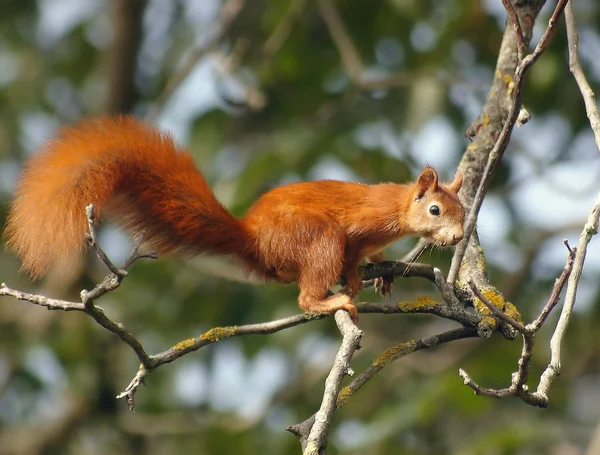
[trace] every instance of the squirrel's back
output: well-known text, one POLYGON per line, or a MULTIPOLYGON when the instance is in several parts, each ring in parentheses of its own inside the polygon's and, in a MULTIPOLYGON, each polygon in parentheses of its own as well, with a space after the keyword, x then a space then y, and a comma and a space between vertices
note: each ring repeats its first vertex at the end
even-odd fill
POLYGON ((64 266, 77 257, 85 246, 85 235, 88 230, 85 205, 93 204, 96 219, 107 214, 134 235, 143 235, 145 241, 158 252, 182 251, 188 254, 207 252, 223 254, 241 253, 248 246, 247 234, 241 225, 215 198, 189 153, 176 145, 170 135, 130 117, 112 117, 85 121, 74 126, 65 128, 37 154, 29 160, 16 189, 16 198, 11 207, 5 234, 8 247, 23 259, 23 268, 36 277, 45 273, 51 264, 57 262, 64 266))

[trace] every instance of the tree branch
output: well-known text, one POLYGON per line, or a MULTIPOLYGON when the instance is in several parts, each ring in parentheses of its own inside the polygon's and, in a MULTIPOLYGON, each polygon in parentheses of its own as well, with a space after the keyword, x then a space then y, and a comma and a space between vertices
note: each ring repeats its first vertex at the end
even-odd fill
POLYGON ((490 153, 472 204, 465 221, 464 232, 464 239, 457 245, 448 276, 448 282, 452 284, 456 281, 460 267, 472 234, 475 228, 480 209, 490 184, 495 168, 500 162, 508 144, 513 129, 518 118, 522 104, 522 91, 525 75, 530 66, 540 57, 547 47, 558 26, 558 20, 568 0, 559 0, 547 27, 545 31, 533 52, 520 60, 515 71, 513 80, 509 89, 512 93, 512 102, 509 108, 508 114, 501 131, 490 153))
POLYGON ((337 311, 334 316, 337 325, 342 335, 342 342, 334 361, 332 368, 325 382, 325 388, 321 405, 319 410, 315 415, 315 421, 311 428, 307 438, 306 446, 303 451, 303 455, 320 455, 322 449, 326 448, 328 436, 332 418, 336 408, 337 399, 343 377, 351 371, 349 366, 351 358, 358 347, 363 334, 352 321, 349 314, 344 311, 337 311))
POLYGON ((105 101, 106 105, 104 110, 110 114, 121 114, 131 112, 139 98, 135 83, 136 70, 140 45, 142 41, 142 28, 143 16, 146 5, 146 0, 113 0, 113 22, 115 26, 115 35, 107 55, 110 60, 110 69, 108 79, 109 86, 108 95, 105 101))
MULTIPOLYGON (((51 299, 43 296, 25 293, 11 289, 3 284, 0 288, 0 295, 6 295, 54 310, 79 311, 86 313, 100 325, 120 337, 136 354, 141 363, 139 370, 128 386, 117 398, 125 398, 131 410, 135 409, 135 394, 138 388, 154 369, 171 362, 191 352, 229 337, 256 334, 269 334, 314 320, 323 319, 324 315, 301 314, 269 322, 240 326, 216 327, 196 337, 183 340, 167 350, 154 355, 148 355, 139 341, 120 324, 113 321, 105 315, 102 309, 94 305, 93 301, 119 287, 122 280, 127 276, 126 269, 137 259, 157 256, 137 253, 141 238, 136 244, 132 252, 121 267, 115 266, 97 244, 94 226, 93 208, 90 204, 86 209, 90 231, 88 238, 91 246, 102 261, 113 272, 90 291, 85 290, 81 292, 82 303, 51 299)), ((454 307, 428 298, 421 298, 414 302, 370 304, 359 304, 359 311, 363 313, 424 313, 447 317, 472 326, 477 326, 482 320, 476 313, 470 312, 463 306, 454 307)), ((369 264, 363 269, 364 275, 367 279, 389 273, 395 276, 422 276, 443 286, 444 282, 440 271, 425 264, 410 264, 392 261, 375 264, 369 264)))
MULTIPOLYGON (((101 326, 115 334, 133 350, 141 363, 138 372, 123 392, 116 397, 126 399, 131 410, 135 410, 135 392, 153 370, 208 345, 229 337, 256 334, 269 334, 313 320, 323 319, 324 315, 302 314, 264 323, 225 327, 216 327, 196 337, 183 340, 167 350, 154 355, 148 355, 137 338, 125 329, 122 324, 112 321, 101 308, 94 305, 94 301, 105 294, 118 288, 127 274, 127 268, 136 260, 142 258, 156 258, 155 254, 139 254, 138 250, 142 241, 141 237, 137 240, 131 253, 120 267, 113 264, 96 241, 94 210, 93 205, 87 205, 85 210, 89 231, 87 238, 91 248, 112 273, 90 291, 81 290, 81 303, 52 299, 43 296, 25 293, 11 289, 3 283, 0 287, 0 295, 6 295, 54 310, 73 311, 80 311, 90 316, 101 326)), ((461 304, 453 304, 439 303, 430 298, 420 298, 413 302, 370 304, 359 304, 359 311, 363 313, 427 313, 449 318, 476 328, 481 322, 481 317, 461 304)), ((435 283, 442 293, 448 295, 447 285, 440 271, 426 264, 395 262, 391 261, 366 265, 362 270, 363 276, 368 280, 382 275, 401 276, 421 276, 435 283)), ((328 420, 332 413, 331 401, 339 389, 340 368, 345 358, 347 363, 356 346, 353 341, 359 332, 356 328, 351 331, 336 314, 336 321, 344 337, 338 358, 331 373, 323 403, 323 419, 328 420)), ((314 433, 311 441, 320 448, 326 438, 327 428, 322 424, 314 433)))
POLYGON ((354 44, 338 12, 333 4, 332 0, 317 0, 317 4, 321 15, 325 23, 335 45, 339 53, 344 66, 350 79, 359 89, 372 90, 387 88, 395 86, 405 86, 411 84, 415 78, 415 75, 400 72, 366 79, 365 74, 364 65, 354 44))
POLYGON ((564 336, 572 314, 576 299, 576 293, 585 260, 588 245, 592 238, 598 231, 600 212, 600 193, 599 193, 589 215, 588 220, 583 230, 580 235, 573 266, 573 272, 569 278, 564 305, 555 331, 550 342, 551 358, 550 363, 541 375, 536 394, 541 398, 547 400, 548 392, 553 381, 560 373, 561 367, 561 349, 564 336))
POLYGON ((579 36, 576 28, 576 24, 573 9, 573 2, 569 1, 566 7, 565 14, 565 18, 567 33, 569 56, 569 68, 575 79, 584 101, 587 115, 594 135, 597 148, 600 150, 600 116, 596 101, 596 97, 583 71, 579 57, 578 49, 579 41, 579 36))
MULTIPOLYGON (((351 397, 378 373, 384 368, 393 362, 420 350, 432 348, 449 342, 477 336, 476 330, 469 327, 463 327, 420 339, 404 342, 396 345, 386 350, 374 360, 371 365, 355 378, 351 382, 351 383, 339 391, 336 402, 337 409, 343 407, 351 397)), ((302 422, 289 426, 285 429, 293 434, 300 440, 303 451, 305 451, 309 434, 316 420, 316 414, 314 414, 302 422)))
POLYGON ((518 59, 522 60, 526 52, 527 47, 518 15, 511 1, 509 0, 502 0, 503 5, 507 11, 509 18, 513 26, 518 47, 518 59))
POLYGON ((568 250, 568 257, 567 262, 555 284, 552 292, 546 304, 537 318, 530 324, 524 325, 502 312, 480 292, 471 280, 469 284, 473 292, 490 311, 497 317, 512 326, 522 334, 523 340, 521 355, 518 361, 518 370, 512 375, 511 386, 500 389, 481 388, 463 369, 459 369, 459 374, 463 379, 465 384, 472 388, 477 395, 499 398, 514 396, 518 397, 528 404, 540 407, 546 407, 548 403, 547 392, 540 388, 534 392, 530 392, 526 384, 529 378, 536 333, 541 327, 549 314, 558 302, 561 292, 573 270, 577 260, 576 249, 571 249, 565 240, 565 245, 568 250))
MULTIPOLYGON (((551 358, 550 363, 541 375, 536 394, 542 399, 548 400, 548 392, 553 381, 560 373, 561 365, 561 349, 564 336, 572 314, 576 299, 576 294, 586 255, 588 245, 592 238, 598 231, 600 212, 600 192, 590 212, 587 221, 580 235, 572 273, 568 282, 564 305, 555 331, 550 341, 551 358)), ((565 15, 569 52, 569 61, 570 69, 577 83, 585 103, 586 111, 595 139, 597 148, 600 152, 600 115, 595 100, 595 95, 585 77, 578 55, 578 35, 573 11, 572 0, 566 7, 565 15)))

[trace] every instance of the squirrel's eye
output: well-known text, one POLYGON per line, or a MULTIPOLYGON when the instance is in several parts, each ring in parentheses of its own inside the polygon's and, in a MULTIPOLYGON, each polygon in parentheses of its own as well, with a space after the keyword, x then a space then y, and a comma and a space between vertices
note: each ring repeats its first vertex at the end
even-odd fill
POLYGON ((440 210, 439 206, 434 204, 429 207, 429 213, 435 216, 439 216, 440 214, 440 210))

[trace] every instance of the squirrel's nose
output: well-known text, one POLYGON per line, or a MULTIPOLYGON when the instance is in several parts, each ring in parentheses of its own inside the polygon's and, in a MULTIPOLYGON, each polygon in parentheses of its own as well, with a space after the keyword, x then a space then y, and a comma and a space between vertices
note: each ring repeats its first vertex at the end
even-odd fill
POLYGON ((463 232, 459 232, 461 233, 457 233, 453 234, 453 240, 452 244, 454 245, 458 243, 462 240, 464 236, 463 232))

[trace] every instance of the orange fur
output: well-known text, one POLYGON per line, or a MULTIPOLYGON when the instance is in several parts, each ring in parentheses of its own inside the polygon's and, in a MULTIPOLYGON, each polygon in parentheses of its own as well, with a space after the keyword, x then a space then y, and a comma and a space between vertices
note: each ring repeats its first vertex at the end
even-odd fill
POLYGON ((96 215, 108 214, 134 235, 144 234, 144 240, 160 253, 179 251, 191 254, 206 252, 221 254, 243 253, 250 243, 247 233, 238 220, 217 202, 202 175, 197 169, 189 152, 177 147, 170 136, 132 118, 116 117, 83 122, 75 127, 63 129, 57 138, 49 142, 42 151, 30 160, 17 187, 17 196, 11 208, 5 233, 8 247, 23 259, 23 268, 36 277, 43 275, 54 261, 67 267, 86 245, 87 221, 84 208, 87 204, 94 204, 96 215))
POLYGON ((379 257, 384 247, 406 235, 419 235, 441 244, 454 244, 461 239, 464 210, 456 195, 462 183, 460 175, 449 185, 439 185, 436 171, 428 166, 415 183, 404 185, 391 184, 369 185, 348 182, 322 181, 285 185, 263 195, 241 220, 234 218, 216 199, 187 151, 177 146, 169 135, 130 117, 114 117, 87 121, 65 129, 38 154, 29 161, 17 188, 17 196, 11 208, 5 233, 7 244, 23 260, 23 267, 34 277, 40 277, 54 262, 66 268, 84 249, 87 226, 84 207, 92 202, 97 216, 108 215, 134 235, 143 235, 145 241, 160 253, 177 252, 192 255, 203 253, 234 255, 243 261, 247 268, 263 276, 285 282, 298 281, 300 288, 299 305, 309 312, 328 313, 344 308, 356 319, 356 309, 351 300, 360 290, 361 280, 356 268, 366 256, 379 257), (327 292, 342 274, 348 283, 342 294, 326 298, 327 292), (437 205, 441 213, 435 216, 430 213, 430 205, 437 205))

